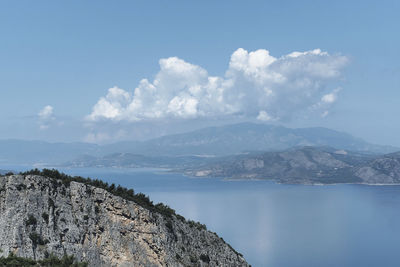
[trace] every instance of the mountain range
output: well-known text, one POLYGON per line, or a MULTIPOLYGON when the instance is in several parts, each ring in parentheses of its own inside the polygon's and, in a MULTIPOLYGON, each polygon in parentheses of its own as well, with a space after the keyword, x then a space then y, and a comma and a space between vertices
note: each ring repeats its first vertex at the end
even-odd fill
POLYGON ((382 154, 394 152, 400 150, 394 147, 371 144, 359 138, 354 137, 349 134, 321 127, 311 128, 300 128, 296 129, 273 125, 249 123, 241 123, 215 127, 210 127, 186 133, 165 136, 144 141, 126 141, 103 145, 84 143, 51 143, 40 141, 8 140, 0 140, 0 165, 15 164, 58 164, 70 161, 87 161, 111 159, 118 155, 138 155, 151 158, 158 157, 171 158, 176 157, 197 156, 205 157, 224 156, 259 151, 279 151, 300 146, 328 146, 353 151, 375 154, 382 154))
MULTIPOLYGON (((349 134, 321 127, 307 128, 290 128, 279 126, 265 124, 245 123, 240 123, 216 127, 210 127, 186 133, 161 137, 144 142, 140 144, 136 144, 136 153, 143 154, 169 155, 173 154, 177 155, 198 154, 223 155, 229 155, 252 151, 276 151, 298 146, 328 146, 355 151, 362 151, 372 153, 387 153, 396 151, 400 149, 388 146, 384 146, 371 144, 359 138, 354 137, 349 134)), ((118 152, 128 152, 134 148, 125 143, 125 151, 118 152)))

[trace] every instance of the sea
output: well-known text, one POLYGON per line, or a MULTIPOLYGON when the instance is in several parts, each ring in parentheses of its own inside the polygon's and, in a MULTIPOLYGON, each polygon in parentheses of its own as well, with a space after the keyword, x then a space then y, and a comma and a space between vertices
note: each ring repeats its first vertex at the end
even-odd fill
POLYGON ((136 169, 114 168, 63 168, 59 169, 68 174, 99 179, 124 186, 146 194, 154 203, 163 202, 185 217, 205 224, 209 230, 215 232, 245 257, 251 266, 283 266, 288 267, 335 266, 377 266, 400 266, 400 186, 380 186, 347 184, 325 185, 296 185, 278 184, 270 181, 250 180, 230 180, 210 178, 193 178, 161 169, 140 168, 136 169))

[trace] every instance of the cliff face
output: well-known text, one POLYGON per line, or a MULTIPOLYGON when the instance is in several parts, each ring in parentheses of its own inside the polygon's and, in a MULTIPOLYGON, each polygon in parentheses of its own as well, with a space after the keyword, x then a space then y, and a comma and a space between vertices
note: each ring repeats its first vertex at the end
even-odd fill
POLYGON ((56 180, 36 175, 13 175, 0 178, 0 256, 7 256, 11 251, 18 256, 36 259, 41 259, 50 253, 60 256, 66 254, 75 256, 77 260, 89 262, 89 266, 249 266, 241 255, 234 250, 215 234, 178 219, 174 216, 167 218, 157 213, 148 210, 131 201, 125 200, 102 189, 76 182, 72 182, 67 186, 56 180))

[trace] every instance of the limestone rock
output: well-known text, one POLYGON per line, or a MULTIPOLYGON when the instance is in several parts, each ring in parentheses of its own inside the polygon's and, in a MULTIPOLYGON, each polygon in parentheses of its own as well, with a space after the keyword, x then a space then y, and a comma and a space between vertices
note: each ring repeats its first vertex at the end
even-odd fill
POLYGON ((150 211, 133 202, 114 195, 105 190, 81 183, 75 182, 66 185, 57 180, 35 175, 11 175, 0 178, 0 256, 7 256, 11 251, 18 256, 39 259, 44 258, 49 252, 61 257, 66 254, 75 256, 77 260, 89 262, 89 266, 249 266, 243 257, 233 249, 214 233, 194 226, 173 216, 169 218, 155 212, 150 211))

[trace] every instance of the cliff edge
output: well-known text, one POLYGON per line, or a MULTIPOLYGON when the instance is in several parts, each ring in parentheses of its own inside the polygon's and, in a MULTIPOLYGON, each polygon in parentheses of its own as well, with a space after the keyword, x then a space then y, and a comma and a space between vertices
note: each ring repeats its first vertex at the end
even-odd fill
POLYGON ((185 220, 181 216, 174 214, 168 216, 111 193, 105 189, 79 182, 73 181, 68 182, 38 175, 26 174, 28 175, 11 175, 0 177, 0 256, 6 256, 11 252, 17 256, 35 259, 42 259, 52 254, 61 257, 65 255, 72 255, 79 261, 89 262, 89 266, 249 266, 241 254, 237 252, 214 233, 208 231, 200 224, 185 220))

